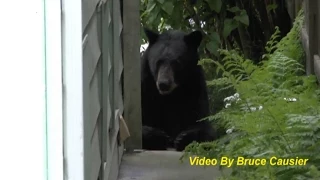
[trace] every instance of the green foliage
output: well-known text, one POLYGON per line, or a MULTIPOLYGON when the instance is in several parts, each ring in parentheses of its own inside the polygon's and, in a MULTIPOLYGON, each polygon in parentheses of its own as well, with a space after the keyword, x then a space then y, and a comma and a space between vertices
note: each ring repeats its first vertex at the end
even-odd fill
MULTIPOLYGON (((262 16, 257 8, 257 2, 245 0, 199 0, 194 4, 189 0, 141 0, 140 11, 141 26, 157 31, 162 32, 168 29, 177 29, 189 32, 196 29, 203 31, 203 40, 199 48, 199 53, 201 58, 209 58, 204 64, 206 78, 210 81, 221 77, 223 73, 215 73, 218 66, 212 62, 211 58, 219 62, 223 60, 225 55, 217 50, 220 49, 230 50, 235 49, 241 54, 258 54, 259 57, 253 57, 250 59, 259 62, 260 56, 263 52, 263 48, 266 42, 263 42, 270 37, 262 37, 267 32, 257 32, 262 30, 256 27, 263 27, 262 24, 268 23, 270 28, 276 23, 270 21, 269 17, 262 16), (251 46, 250 53, 244 53, 244 47, 251 46), (246 34, 248 36, 240 36, 240 30, 246 34), (254 45, 250 43, 254 40, 254 45), (246 13, 248 12, 255 12, 253 13, 246 13), (255 19, 257 21, 250 21, 255 19)), ((223 98, 234 93, 234 88, 224 88, 230 86, 229 82, 220 81, 219 84, 209 86, 211 112, 216 112, 223 108, 223 98), (219 97, 215 96, 219 93, 219 97)), ((275 11, 269 16, 277 15, 276 10, 280 8, 276 3, 270 4, 263 1, 258 1, 264 8, 275 11)), ((142 35, 141 44, 146 44, 146 37, 141 27, 141 34, 142 35)), ((210 83, 215 84, 214 81, 210 83)), ((264 28, 262 31, 266 31, 264 28)))
POLYGON ((225 127, 228 133, 223 137, 213 142, 201 143, 194 143, 188 146, 183 157, 188 157, 193 154, 219 159, 223 156, 231 158, 243 157, 248 158, 263 158, 268 159, 274 156, 278 158, 305 158, 309 159, 306 166, 272 166, 268 163, 264 166, 240 166, 232 165, 230 174, 226 173, 221 179, 277 179, 281 180, 320 179, 320 157, 319 153, 320 145, 320 93, 315 76, 304 76, 304 69, 302 65, 303 53, 302 47, 299 41, 300 31, 304 16, 301 10, 295 22, 293 27, 286 37, 277 42, 280 32, 278 28, 267 44, 263 62, 258 65, 253 64, 251 60, 245 59, 237 50, 219 50, 223 58, 220 62, 204 59, 200 63, 210 76, 210 66, 215 66, 222 78, 208 81, 208 87, 216 86, 224 88, 217 90, 216 98, 220 96, 219 92, 232 89, 236 91, 228 91, 230 97, 224 99, 227 107, 207 118, 225 127), (234 92, 238 92, 231 96, 234 92))
POLYGON ((221 10, 222 4, 222 0, 206 0, 206 1, 209 5, 210 9, 216 11, 214 12, 219 13, 221 10))
MULTIPOLYGON (((264 49, 266 41, 273 32, 275 26, 279 26, 279 30, 287 34, 290 24, 280 22, 291 21, 289 16, 285 16, 287 11, 284 5, 283 1, 240 0, 153 0, 141 0, 140 10, 141 16, 141 26, 157 31, 162 32, 168 29, 177 29, 189 32, 196 29, 202 31, 204 36, 202 43, 199 49, 200 57, 204 57, 219 60, 221 55, 216 51, 219 49, 233 49, 237 48, 248 58, 257 62, 261 60, 260 55, 264 53, 264 49)), ((146 43, 146 38, 142 30, 141 32, 142 36, 141 44, 146 43)))
POLYGON ((304 18, 303 11, 300 11, 296 18, 292 29, 288 34, 288 35, 281 40, 278 45, 278 51, 282 52, 285 55, 291 58, 298 60, 301 64, 305 64, 305 54, 302 48, 300 47, 302 46, 300 38, 301 30, 302 24, 303 26, 304 18))
MULTIPOLYGON (((162 32, 168 29, 178 29, 186 31, 191 31, 195 29, 201 30, 203 32, 204 36, 203 42, 200 48, 200 56, 203 57, 218 58, 219 54, 217 51, 220 48, 230 48, 239 46, 232 42, 235 37, 230 32, 237 30, 237 27, 242 24, 249 27, 249 18, 246 9, 238 7, 231 2, 235 1, 209 0, 197 1, 197 4, 191 4, 189 0, 141 0, 141 22, 143 27, 147 27, 156 31, 162 32)), ((142 31, 142 43, 146 42, 144 33, 142 31)))

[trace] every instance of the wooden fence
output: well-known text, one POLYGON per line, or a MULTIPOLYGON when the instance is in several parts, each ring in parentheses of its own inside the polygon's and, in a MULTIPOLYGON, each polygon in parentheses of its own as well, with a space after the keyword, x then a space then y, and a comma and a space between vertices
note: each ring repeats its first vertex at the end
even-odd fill
POLYGON ((306 71, 307 75, 311 74, 315 74, 320 82, 320 56, 319 58, 320 50, 319 45, 318 45, 320 41, 319 37, 320 23, 319 15, 320 11, 320 5, 319 1, 315 0, 286 0, 288 9, 290 15, 293 21, 301 7, 303 8, 305 16, 305 22, 301 32, 301 39, 306 55, 306 71))
POLYGON ((319 16, 320 9, 319 2, 317 1, 308 0, 304 0, 303 2, 303 6, 305 15, 305 24, 302 30, 302 40, 303 44, 306 54, 307 61, 306 62, 306 66, 307 74, 314 74, 318 77, 318 81, 320 81, 320 57, 319 59, 320 50, 318 44, 319 40, 320 41, 318 33, 320 29, 319 26, 320 25, 319 16))
POLYGON ((121 15, 121 0, 82 0, 82 21, 83 43, 83 71, 84 125, 84 176, 86 180, 116 180, 117 178, 123 152, 124 152, 124 144, 119 138, 120 117, 124 115, 129 125, 130 132, 132 130, 132 138, 128 141, 128 146, 132 148, 140 148, 139 144, 141 131, 139 127, 140 115, 140 85, 139 40, 140 36, 139 11, 140 0, 131 0, 124 3, 124 21, 127 25, 122 38, 123 26, 121 15), (123 78, 124 82, 125 90, 123 90, 123 78), (123 46, 126 51, 121 51, 123 46), (123 39, 126 43, 122 44, 123 39), (139 28, 134 30, 138 25, 139 28), (123 95, 127 96, 124 99, 123 95))

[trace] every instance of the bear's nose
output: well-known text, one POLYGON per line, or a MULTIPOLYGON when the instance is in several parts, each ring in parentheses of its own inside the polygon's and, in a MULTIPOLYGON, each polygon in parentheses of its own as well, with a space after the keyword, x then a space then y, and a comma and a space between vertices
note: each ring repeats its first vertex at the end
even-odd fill
POLYGON ((166 92, 164 91, 169 91, 170 89, 170 82, 166 81, 161 81, 163 82, 159 82, 159 90, 163 91, 166 92))

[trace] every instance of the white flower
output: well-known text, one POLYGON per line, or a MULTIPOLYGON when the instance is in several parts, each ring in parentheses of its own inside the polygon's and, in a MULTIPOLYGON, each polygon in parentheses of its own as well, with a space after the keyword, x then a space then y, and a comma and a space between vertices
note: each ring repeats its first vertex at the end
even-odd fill
POLYGON ((226 97, 225 99, 224 97, 224 102, 229 101, 230 101, 230 97, 226 97))
POLYGON ((227 108, 231 106, 231 103, 227 103, 225 106, 225 108, 227 108))
POLYGON ((235 128, 234 126, 226 130, 227 135, 228 134, 231 134, 235 128))
POLYGON ((298 100, 295 98, 290 98, 291 103, 292 102, 296 102, 298 100))
POLYGON ((285 101, 292 102, 296 102, 298 100, 295 98, 284 98, 285 101))
POLYGON ((256 111, 258 109, 255 107, 250 107, 251 112, 252 111, 256 111))
POLYGON ((231 134, 233 130, 234 129, 227 129, 226 132, 227 134, 231 134))

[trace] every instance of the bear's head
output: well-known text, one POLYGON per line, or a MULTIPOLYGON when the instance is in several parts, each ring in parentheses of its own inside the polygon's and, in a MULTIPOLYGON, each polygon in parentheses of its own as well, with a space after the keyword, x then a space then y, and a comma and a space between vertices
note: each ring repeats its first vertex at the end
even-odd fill
POLYGON ((150 72, 156 84, 158 90, 160 94, 165 95, 170 94, 174 89, 183 84, 187 82, 189 78, 197 67, 199 58, 198 52, 198 48, 202 40, 202 33, 199 31, 194 31, 190 33, 185 33, 180 31, 172 30, 159 34, 150 30, 145 29, 145 33, 148 39, 149 43, 146 53, 147 58, 150 72))

